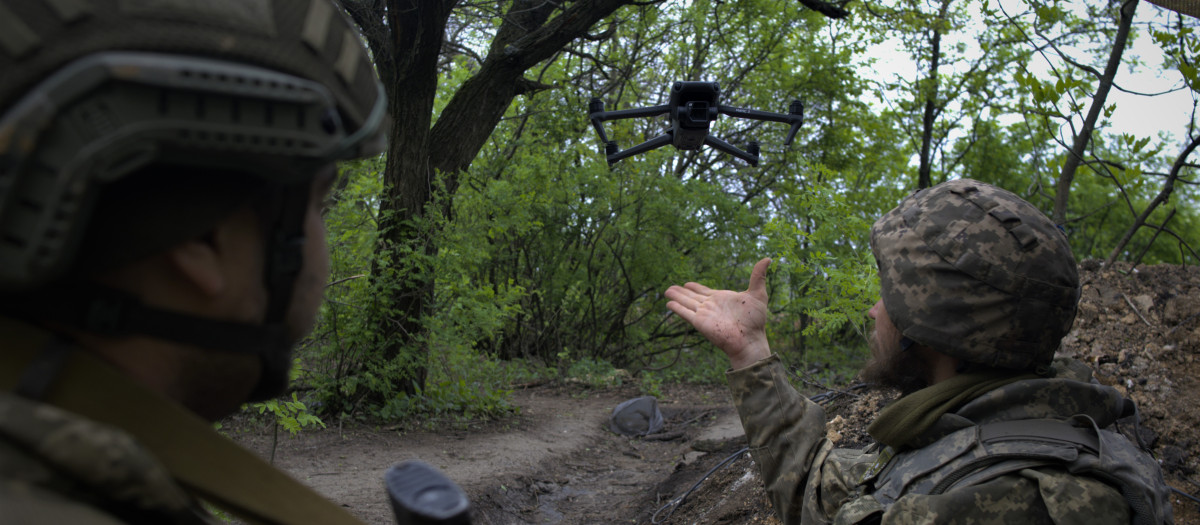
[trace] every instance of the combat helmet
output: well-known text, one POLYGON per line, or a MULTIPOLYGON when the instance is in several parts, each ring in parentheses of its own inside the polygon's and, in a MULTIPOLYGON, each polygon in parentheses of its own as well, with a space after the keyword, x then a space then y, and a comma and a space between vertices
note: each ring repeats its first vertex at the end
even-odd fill
POLYGON ((0 0, 0 215, 0 293, 10 314, 31 312, 94 333, 117 335, 133 333, 179 341, 206 348, 257 353, 268 368, 287 367, 287 352, 280 349, 281 326, 303 258, 304 221, 312 178, 338 160, 375 155, 384 149, 386 103, 381 84, 352 24, 330 0, 0 0), (268 303, 265 324, 253 326, 191 317, 148 307, 137 299, 111 290, 58 284, 111 259, 145 254, 202 233, 250 193, 266 196, 261 204, 268 303))
POLYGON ((1046 370, 1061 340, 1073 324, 1080 292, 1076 262, 1063 232, 1041 211, 1007 190, 969 179, 959 179, 915 192, 873 224, 870 245, 878 262, 882 300, 890 319, 904 337, 966 362, 1020 370, 1046 370))

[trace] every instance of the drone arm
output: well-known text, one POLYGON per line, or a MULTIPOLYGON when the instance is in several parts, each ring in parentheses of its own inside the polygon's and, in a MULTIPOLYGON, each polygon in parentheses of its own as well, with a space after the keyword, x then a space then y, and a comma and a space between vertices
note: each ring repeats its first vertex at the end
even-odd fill
POLYGON ((611 165, 621 160, 631 156, 647 152, 669 144, 673 141, 673 133, 669 131, 668 132, 625 150, 610 154, 606 156, 608 164, 611 165))
MULTIPOLYGON (((612 111, 604 111, 604 103, 598 98, 593 98, 589 104, 589 119, 605 148, 617 149, 615 143, 609 140, 603 128, 602 121, 641 117, 651 117, 669 113, 670 106, 666 105, 653 106, 642 108, 612 111)), ((628 156, 662 146, 656 143, 663 137, 658 137, 646 143, 608 156, 610 165, 615 162, 628 156), (654 141, 656 145, 647 149, 637 149, 654 141)))
POLYGON ((600 139, 602 144, 607 144, 609 141, 601 123, 602 121, 596 118, 591 118, 591 123, 596 131, 600 139))
POLYGON ((803 105, 797 100, 791 103, 788 114, 770 112, 730 106, 719 106, 718 111, 723 114, 739 118, 778 122, 790 124, 791 127, 784 143, 786 145, 790 145, 803 122, 803 105))
POLYGON ((591 112, 588 116, 593 122, 642 117, 648 117, 662 115, 668 113, 670 108, 667 104, 642 108, 638 108, 622 110, 591 112))
POLYGON ((802 124, 802 120, 797 120, 792 123, 788 134, 784 142, 784 146, 789 146, 792 142, 802 124))
POLYGON ((787 123, 792 123, 802 118, 797 115, 770 112, 722 105, 718 107, 718 111, 722 114, 740 118, 787 123))
POLYGON ((752 166, 757 166, 759 161, 759 157, 757 153, 753 153, 742 150, 723 140, 710 135, 705 138, 704 143, 726 153, 733 155, 746 161, 752 166))

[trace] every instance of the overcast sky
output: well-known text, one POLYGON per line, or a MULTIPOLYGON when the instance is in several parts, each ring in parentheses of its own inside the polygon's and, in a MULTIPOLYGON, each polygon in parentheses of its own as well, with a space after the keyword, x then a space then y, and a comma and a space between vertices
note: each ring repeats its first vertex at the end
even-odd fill
MULTIPOLYGON (((1111 132, 1126 132, 1139 137, 1156 137, 1164 131, 1172 135, 1174 144, 1163 152, 1169 154, 1177 153, 1182 146, 1179 141, 1186 131, 1193 102, 1192 93, 1183 87, 1181 74, 1174 70, 1163 70, 1161 49, 1144 30, 1146 22, 1164 23, 1167 15, 1176 16, 1173 12, 1146 2, 1139 2, 1134 24, 1138 26, 1137 36, 1126 50, 1124 58, 1138 57, 1144 64, 1133 71, 1125 67, 1119 71, 1116 81, 1119 86, 1130 91, 1145 93, 1160 93, 1176 89, 1170 94, 1150 97, 1133 95, 1116 89, 1111 91, 1106 104, 1116 104, 1117 108, 1113 115, 1111 132)), ((903 51, 900 41, 892 41, 870 50, 869 55, 878 59, 874 66, 866 69, 865 73, 880 80, 890 80, 898 76, 911 81, 921 73, 903 51)), ((960 42, 966 45, 968 53, 979 53, 978 47, 969 31, 947 35, 943 49, 960 42)), ((1048 69, 1045 61, 1040 58, 1029 66, 1032 71, 1045 73, 1048 69)), ((1105 63, 1089 62, 1101 70, 1105 63)), ((1010 13, 1021 11, 1024 7, 1012 7, 1010 13)))

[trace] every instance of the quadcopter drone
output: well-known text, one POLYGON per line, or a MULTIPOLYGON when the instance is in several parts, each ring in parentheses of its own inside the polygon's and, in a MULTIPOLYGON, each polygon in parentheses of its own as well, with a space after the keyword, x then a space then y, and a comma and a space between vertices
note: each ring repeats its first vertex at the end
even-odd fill
POLYGON ((669 144, 681 150, 697 150, 704 144, 743 159, 752 166, 758 165, 760 148, 757 141, 750 141, 745 151, 719 138, 709 135, 709 127, 720 114, 741 118, 787 123, 792 126, 783 145, 790 145, 803 122, 803 104, 798 100, 792 100, 787 114, 770 112, 720 105, 720 88, 718 82, 698 81, 675 81, 672 86, 668 104, 642 108, 612 111, 604 111, 604 101, 598 98, 592 98, 589 104, 589 118, 604 145, 602 149, 610 166, 625 158, 650 151, 669 144), (667 113, 672 127, 660 135, 642 143, 621 151, 616 142, 608 140, 602 125, 603 121, 630 118, 659 116, 667 113))

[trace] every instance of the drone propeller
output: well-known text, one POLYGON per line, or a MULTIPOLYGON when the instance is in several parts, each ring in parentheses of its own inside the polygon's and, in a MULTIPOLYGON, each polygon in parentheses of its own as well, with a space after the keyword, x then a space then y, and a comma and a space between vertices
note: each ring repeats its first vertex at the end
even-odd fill
POLYGON ((760 145, 752 140, 745 151, 721 139, 708 134, 711 124, 722 114, 740 118, 786 123, 792 125, 784 144, 790 145, 803 122, 803 104, 798 100, 792 101, 786 114, 720 105, 720 85, 716 82, 678 81, 673 83, 668 104, 627 110, 605 111, 605 103, 600 98, 592 98, 588 105, 589 118, 603 145, 602 150, 609 165, 631 156, 647 152, 669 144, 681 150, 697 150, 704 144, 742 159, 756 167, 759 161, 760 145), (603 128, 602 121, 657 116, 668 114, 671 126, 663 134, 622 151, 615 141, 609 140, 603 128))

